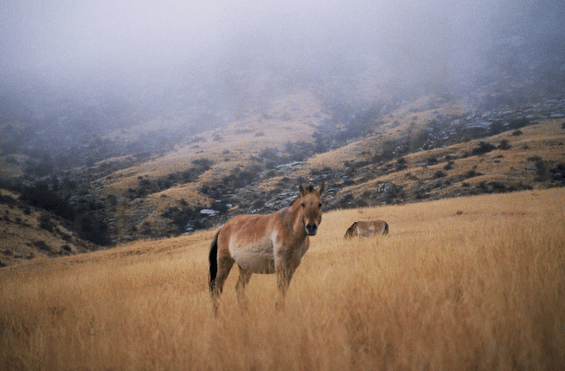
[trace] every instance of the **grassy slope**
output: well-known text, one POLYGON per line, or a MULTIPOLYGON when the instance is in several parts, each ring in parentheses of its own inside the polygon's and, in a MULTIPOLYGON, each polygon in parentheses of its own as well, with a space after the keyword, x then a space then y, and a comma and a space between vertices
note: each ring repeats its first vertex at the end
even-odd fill
POLYGON ((248 288, 249 314, 240 314, 234 290, 237 268, 231 273, 223 295, 219 317, 214 321, 207 291, 207 254, 213 230, 176 238, 136 242, 110 250, 34 262, 0 269, 0 344, 0 363, 11 369, 244 369, 459 369, 560 369, 565 367, 565 258, 563 251, 565 238, 563 201, 565 189, 556 189, 459 198, 414 204, 326 212, 320 230, 291 284, 285 312, 274 311, 275 283, 272 275, 254 275, 248 288), (342 235, 353 221, 377 217, 390 222, 390 236, 344 241, 342 235))

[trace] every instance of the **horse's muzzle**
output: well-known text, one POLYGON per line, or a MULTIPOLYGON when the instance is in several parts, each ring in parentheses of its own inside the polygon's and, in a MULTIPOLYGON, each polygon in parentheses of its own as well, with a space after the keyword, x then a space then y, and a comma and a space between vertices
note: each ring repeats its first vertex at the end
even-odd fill
POLYGON ((305 230, 306 230, 306 234, 312 236, 316 235, 317 231, 317 224, 307 224, 305 230))

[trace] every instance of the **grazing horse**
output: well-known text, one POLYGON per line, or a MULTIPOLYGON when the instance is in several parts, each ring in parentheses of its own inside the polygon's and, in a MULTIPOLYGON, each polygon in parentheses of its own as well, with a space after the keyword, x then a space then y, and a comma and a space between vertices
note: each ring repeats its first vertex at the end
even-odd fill
POLYGON ((373 220, 371 221, 358 221, 352 224, 350 228, 346 232, 344 238, 352 238, 356 236, 365 237, 375 234, 379 234, 384 235, 388 234, 389 230, 389 226, 385 221, 381 220, 373 220))
POLYGON ((316 190, 312 185, 299 187, 300 195, 290 206, 268 215, 238 215, 227 221, 216 234, 212 243, 209 255, 210 269, 209 286, 213 302, 215 315, 218 308, 218 299, 222 291, 223 286, 234 263, 239 266, 239 278, 236 285, 237 296, 242 309, 246 308, 246 302, 244 290, 253 273, 268 274, 275 273, 280 296, 275 306, 279 309, 283 308, 285 295, 293 275, 309 247, 309 236, 315 236, 322 217, 322 207, 321 198, 324 188, 323 184, 316 190))

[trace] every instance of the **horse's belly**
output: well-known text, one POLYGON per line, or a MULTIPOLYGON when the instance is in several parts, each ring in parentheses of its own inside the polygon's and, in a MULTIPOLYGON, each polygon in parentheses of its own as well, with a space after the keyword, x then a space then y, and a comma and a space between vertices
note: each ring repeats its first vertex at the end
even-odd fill
POLYGON ((238 266, 243 269, 252 273, 275 273, 274 256, 273 249, 271 244, 267 242, 244 246, 239 246, 236 244, 230 244, 230 254, 238 266))

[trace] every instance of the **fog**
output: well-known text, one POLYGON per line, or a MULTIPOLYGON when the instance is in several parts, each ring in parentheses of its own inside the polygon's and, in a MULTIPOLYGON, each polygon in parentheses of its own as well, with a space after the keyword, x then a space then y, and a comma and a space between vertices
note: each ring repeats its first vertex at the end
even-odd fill
POLYGON ((533 1, 523 0, 468 0, 380 1, 308 0, 269 2, 248 0, 195 2, 177 1, 135 1, 21 0, 3 2, 0 6, 0 82, 3 117, 13 115, 40 122, 50 115, 69 115, 68 111, 86 106, 105 111, 102 121, 131 123, 164 114, 197 109, 216 114, 229 121, 241 109, 296 89, 307 89, 327 99, 344 99, 363 105, 387 95, 411 96, 425 94, 469 95, 484 99, 486 93, 506 90, 504 86, 521 87, 533 95, 561 95, 565 70, 565 5, 562 0, 533 1))

